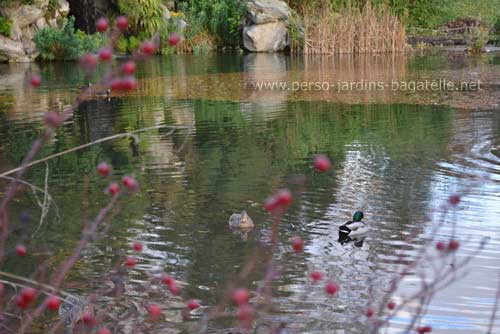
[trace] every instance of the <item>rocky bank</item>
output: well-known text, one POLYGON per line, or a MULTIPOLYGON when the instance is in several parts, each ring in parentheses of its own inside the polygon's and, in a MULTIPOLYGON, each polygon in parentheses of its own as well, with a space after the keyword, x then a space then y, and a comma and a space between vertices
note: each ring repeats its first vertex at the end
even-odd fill
POLYGON ((61 19, 69 13, 69 3, 65 0, 34 0, 32 4, 23 4, 18 1, 0 2, 0 15, 10 22, 10 33, 6 36, 0 34, 0 62, 28 62, 34 60, 38 55, 34 40, 35 33, 39 30, 48 26, 55 27, 60 23, 61 19))

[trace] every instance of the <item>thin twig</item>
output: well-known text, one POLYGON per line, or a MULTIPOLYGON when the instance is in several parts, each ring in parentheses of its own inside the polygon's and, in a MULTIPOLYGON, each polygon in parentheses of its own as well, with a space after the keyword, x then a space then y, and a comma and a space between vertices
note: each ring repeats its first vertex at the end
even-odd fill
MULTIPOLYGON (((72 268, 81 256, 83 250, 91 240, 99 225, 106 217, 108 213, 112 210, 120 195, 120 192, 112 197, 108 204, 102 209, 100 211, 95 220, 86 227, 83 232, 80 241, 70 257, 60 266, 58 271, 53 276, 51 280, 51 286, 57 289, 60 287, 71 268, 72 268)), ((34 320, 41 316, 45 309, 44 303, 41 303, 26 321, 22 323, 19 333, 22 334, 30 327, 34 320)))
POLYGON ((488 328, 487 334, 491 334, 493 333, 493 329, 495 324, 496 316, 499 304, 500 298, 500 273, 499 275, 498 284, 496 294, 494 306, 492 311, 489 323, 488 328))
POLYGON ((167 133, 168 136, 178 129, 188 129, 192 127, 188 126, 177 126, 160 125, 156 126, 143 128, 129 132, 117 134, 99 139, 79 146, 56 153, 39 160, 33 161, 29 163, 25 166, 21 166, 11 170, 1 173, 0 178, 11 174, 17 172, 23 168, 28 168, 40 163, 48 161, 54 158, 62 156, 69 153, 73 152, 104 142, 119 138, 129 137, 137 133, 144 132, 156 129, 169 128, 172 130, 167 133))

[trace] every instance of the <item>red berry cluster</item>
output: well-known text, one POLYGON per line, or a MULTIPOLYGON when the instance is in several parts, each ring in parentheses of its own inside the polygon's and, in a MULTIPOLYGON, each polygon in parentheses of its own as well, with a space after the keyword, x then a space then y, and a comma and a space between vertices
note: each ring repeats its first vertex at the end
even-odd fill
POLYGON ((21 291, 19 295, 15 297, 15 302, 18 307, 22 309, 26 309, 36 298, 37 294, 37 292, 34 288, 28 287, 24 287, 21 291))
POLYGON ((292 195, 290 191, 286 189, 283 189, 278 191, 275 195, 267 199, 264 204, 264 208, 269 212, 275 212, 279 209, 283 210, 284 209, 290 205, 292 201, 292 195))

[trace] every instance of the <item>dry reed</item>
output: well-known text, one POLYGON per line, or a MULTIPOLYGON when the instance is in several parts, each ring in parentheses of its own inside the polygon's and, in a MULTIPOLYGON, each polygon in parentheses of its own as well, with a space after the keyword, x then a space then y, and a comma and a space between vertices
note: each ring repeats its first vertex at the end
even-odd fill
POLYGON ((303 15, 304 37, 302 46, 295 46, 295 52, 301 52, 306 55, 321 54, 364 53, 397 52, 405 51, 407 47, 406 40, 405 27, 396 16, 392 15, 386 6, 372 6, 369 0, 361 10, 352 6, 343 8, 336 14, 328 1, 315 8, 302 8, 303 15))

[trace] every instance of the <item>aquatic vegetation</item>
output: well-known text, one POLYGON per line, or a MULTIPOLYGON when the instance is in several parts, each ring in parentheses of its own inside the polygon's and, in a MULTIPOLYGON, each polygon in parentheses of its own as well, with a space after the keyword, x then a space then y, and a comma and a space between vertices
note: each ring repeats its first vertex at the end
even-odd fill
POLYGON ((393 15, 387 6, 374 6, 369 2, 361 9, 354 6, 342 7, 338 12, 334 12, 330 4, 326 1, 323 5, 311 8, 305 7, 303 11, 303 33, 302 44, 294 43, 295 52, 307 54, 367 53, 390 52, 400 52, 406 50, 406 34, 404 25, 397 16, 393 15))

